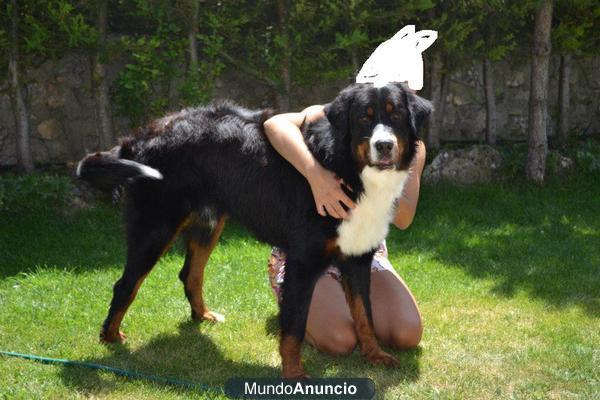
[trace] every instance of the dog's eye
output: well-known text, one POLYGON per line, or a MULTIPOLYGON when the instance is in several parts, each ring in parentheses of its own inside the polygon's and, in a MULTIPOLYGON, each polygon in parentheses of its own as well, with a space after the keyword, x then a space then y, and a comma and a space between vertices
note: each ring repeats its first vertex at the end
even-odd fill
POLYGON ((366 115, 362 117, 358 120, 362 123, 365 124, 369 124, 371 122, 371 118, 368 116, 366 115))
POLYGON ((402 116, 403 115, 399 112, 395 112, 391 114, 390 117, 392 121, 397 122, 401 120, 402 116))

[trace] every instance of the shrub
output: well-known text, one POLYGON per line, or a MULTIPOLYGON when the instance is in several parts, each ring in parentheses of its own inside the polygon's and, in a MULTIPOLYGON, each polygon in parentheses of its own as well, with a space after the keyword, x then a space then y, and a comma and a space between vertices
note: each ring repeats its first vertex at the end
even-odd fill
POLYGON ((574 158, 578 168, 585 173, 593 173, 600 172, 600 142, 590 139, 578 144, 574 150, 574 158))
POLYGON ((5 174, 0 176, 0 211, 19 211, 49 208, 65 205, 69 196, 71 184, 68 178, 63 176, 45 175, 40 174, 22 175, 5 174))
POLYGON ((513 143, 515 144, 499 146, 496 149, 502 154, 502 159, 501 176, 507 179, 515 179, 524 176, 524 170, 527 158, 527 143, 513 143))

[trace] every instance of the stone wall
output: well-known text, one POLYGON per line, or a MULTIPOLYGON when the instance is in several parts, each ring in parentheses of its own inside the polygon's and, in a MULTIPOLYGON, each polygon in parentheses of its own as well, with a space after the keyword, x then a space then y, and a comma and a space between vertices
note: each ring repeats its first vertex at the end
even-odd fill
MULTIPOLYGON (((58 60, 49 61, 28 74, 29 84, 27 88, 32 112, 31 121, 32 146, 36 163, 58 163, 80 159, 85 152, 97 150, 98 140, 94 119, 94 106, 90 84, 90 58, 80 54, 73 54, 58 60)), ((485 115, 481 70, 479 66, 471 66, 450 77, 443 123, 442 141, 477 141, 484 137, 485 115)), ((527 134, 529 71, 529 65, 510 65, 506 63, 497 63, 494 67, 497 101, 499 138, 506 140, 524 140, 527 134)), ((600 132, 600 57, 574 60, 571 93, 571 124, 573 129, 590 133, 600 132)), ((250 107, 271 107, 274 103, 272 91, 246 76, 239 76, 233 71, 228 71, 215 84, 215 98, 231 98, 250 107)), ((15 164, 14 120, 9 95, 4 91, 0 96, 0 166, 15 164)), ((292 108, 298 109, 311 104, 327 103, 346 82, 334 84, 320 85, 296 90, 292 99, 292 108)), ((558 92, 558 59, 554 58, 551 65, 550 82, 550 115, 552 119, 549 134, 553 135, 557 115, 556 108, 558 92)), ((115 117, 116 136, 126 135, 130 129, 128 120, 122 117, 115 117)), ((109 78, 114 79, 118 73, 119 65, 109 67, 109 78)))
MULTIPOLYGON (((30 121, 32 148, 35 163, 60 163, 81 158, 86 151, 97 150, 98 138, 96 131, 94 102, 91 91, 89 57, 79 54, 74 54, 61 59, 47 62, 37 69, 28 72, 27 94, 29 101, 31 116, 30 121)), ((0 166, 12 165, 16 163, 15 147, 14 120, 9 94, 3 92, 0 96, 0 166)), ((129 122, 124 118, 115 118, 115 125, 118 130, 125 132, 129 122)), ((118 70, 112 67, 109 79, 114 79, 118 70)))
MULTIPOLYGON (((485 137, 485 104, 481 66, 472 66, 463 72, 451 76, 446 101, 446 110, 443 120, 442 141, 480 141, 485 137)), ((494 65, 498 137, 502 140, 525 140, 527 136, 529 89, 529 65, 510 65, 506 63, 498 63, 494 65)), ((600 57, 574 61, 571 79, 570 125, 573 130, 590 133, 600 132, 600 57)), ((551 121, 547 135, 554 136, 558 113, 558 83, 559 57, 554 57, 551 61, 549 79, 549 114, 551 121)))

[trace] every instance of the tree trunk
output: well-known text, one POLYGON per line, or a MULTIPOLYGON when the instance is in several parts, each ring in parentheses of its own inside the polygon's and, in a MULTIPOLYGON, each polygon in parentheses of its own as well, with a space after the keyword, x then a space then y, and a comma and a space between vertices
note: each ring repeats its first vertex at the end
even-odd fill
POLYGON ((485 59, 483 63, 483 70, 484 90, 486 105, 486 143, 489 145, 495 145, 497 132, 496 130, 497 120, 496 106, 493 73, 491 62, 489 59, 485 59))
POLYGON ((443 116, 445 115, 446 105, 446 99, 448 90, 449 82, 449 73, 442 73, 441 84, 440 94, 440 98, 438 108, 439 106, 439 116, 440 142, 441 140, 441 131, 443 128, 443 116))
POLYGON ((192 74, 196 74, 198 67, 198 47, 197 42, 198 24, 199 4, 199 0, 190 0, 192 8, 191 24, 190 29, 188 33, 189 57, 189 69, 192 74))
MULTIPOLYGON (((347 15, 348 27, 348 32, 351 36, 357 24, 357 21, 355 16, 357 3, 356 1, 350 1, 348 4, 348 11, 347 15)), ((360 66, 359 64, 357 50, 354 44, 349 49, 350 53, 352 69, 354 78, 358 74, 360 66)))
POLYGON ((359 71, 359 65, 357 52, 355 46, 351 46, 353 47, 350 50, 351 62, 353 73, 353 75, 355 78, 359 71))
POLYGON ((280 75, 282 82, 282 87, 277 94, 277 104, 280 112, 286 112, 290 110, 291 80, 291 66, 292 54, 289 37, 289 31, 287 27, 288 21, 288 4, 286 0, 278 0, 278 12, 280 28, 280 33, 284 39, 283 57, 280 70, 280 75))
POLYGON ((534 37, 531 72, 530 96, 529 105, 529 140, 526 173, 527 178, 538 184, 543 184, 545 172, 545 166, 548 147, 547 142, 547 93, 549 66, 549 61, 551 50, 551 42, 550 38, 553 6, 551 0, 544 0, 537 10, 535 17, 534 37))
POLYGON ((557 137, 559 144, 564 144, 568 138, 569 130, 569 114, 570 92, 571 57, 572 56, 568 54, 561 56, 559 79, 559 118, 557 137))
POLYGON ((92 57, 92 89, 95 103, 96 123, 96 128, 99 139, 99 145, 100 149, 109 149, 114 143, 112 115, 111 110, 109 89, 106 77, 106 71, 103 59, 106 49, 107 9, 108 0, 99 0, 97 3, 96 27, 98 32, 98 40, 94 55, 92 57))
POLYGON ((19 59, 18 41, 19 37, 19 22, 18 15, 17 0, 11 0, 12 16, 11 14, 9 61, 9 69, 11 93, 11 101, 14 115, 16 132, 16 144, 17 166, 21 171, 30 172, 34 170, 34 167, 31 150, 29 111, 26 102, 26 97, 20 80, 18 63, 19 59))
POLYGON ((431 65, 430 82, 431 100, 434 106, 434 111, 431 116, 429 122, 427 140, 427 147, 431 149, 440 149, 440 133, 443 114, 443 101, 442 97, 444 90, 443 91, 442 66, 441 62, 436 56, 432 60, 431 65))

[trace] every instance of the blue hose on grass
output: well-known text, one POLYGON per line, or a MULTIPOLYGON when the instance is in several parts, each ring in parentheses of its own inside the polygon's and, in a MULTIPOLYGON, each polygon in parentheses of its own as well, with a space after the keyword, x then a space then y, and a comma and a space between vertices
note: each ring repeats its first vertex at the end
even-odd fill
POLYGON ((143 380, 180 387, 187 389, 216 394, 223 395, 225 394, 223 389, 219 387, 215 387, 204 384, 181 380, 168 377, 164 377, 152 375, 131 371, 121 369, 104 365, 87 362, 75 361, 64 359, 52 358, 20 353, 4 351, 0 350, 0 355, 8 357, 13 357, 30 360, 46 364, 51 364, 80 367, 108 372, 127 378, 143 380))

